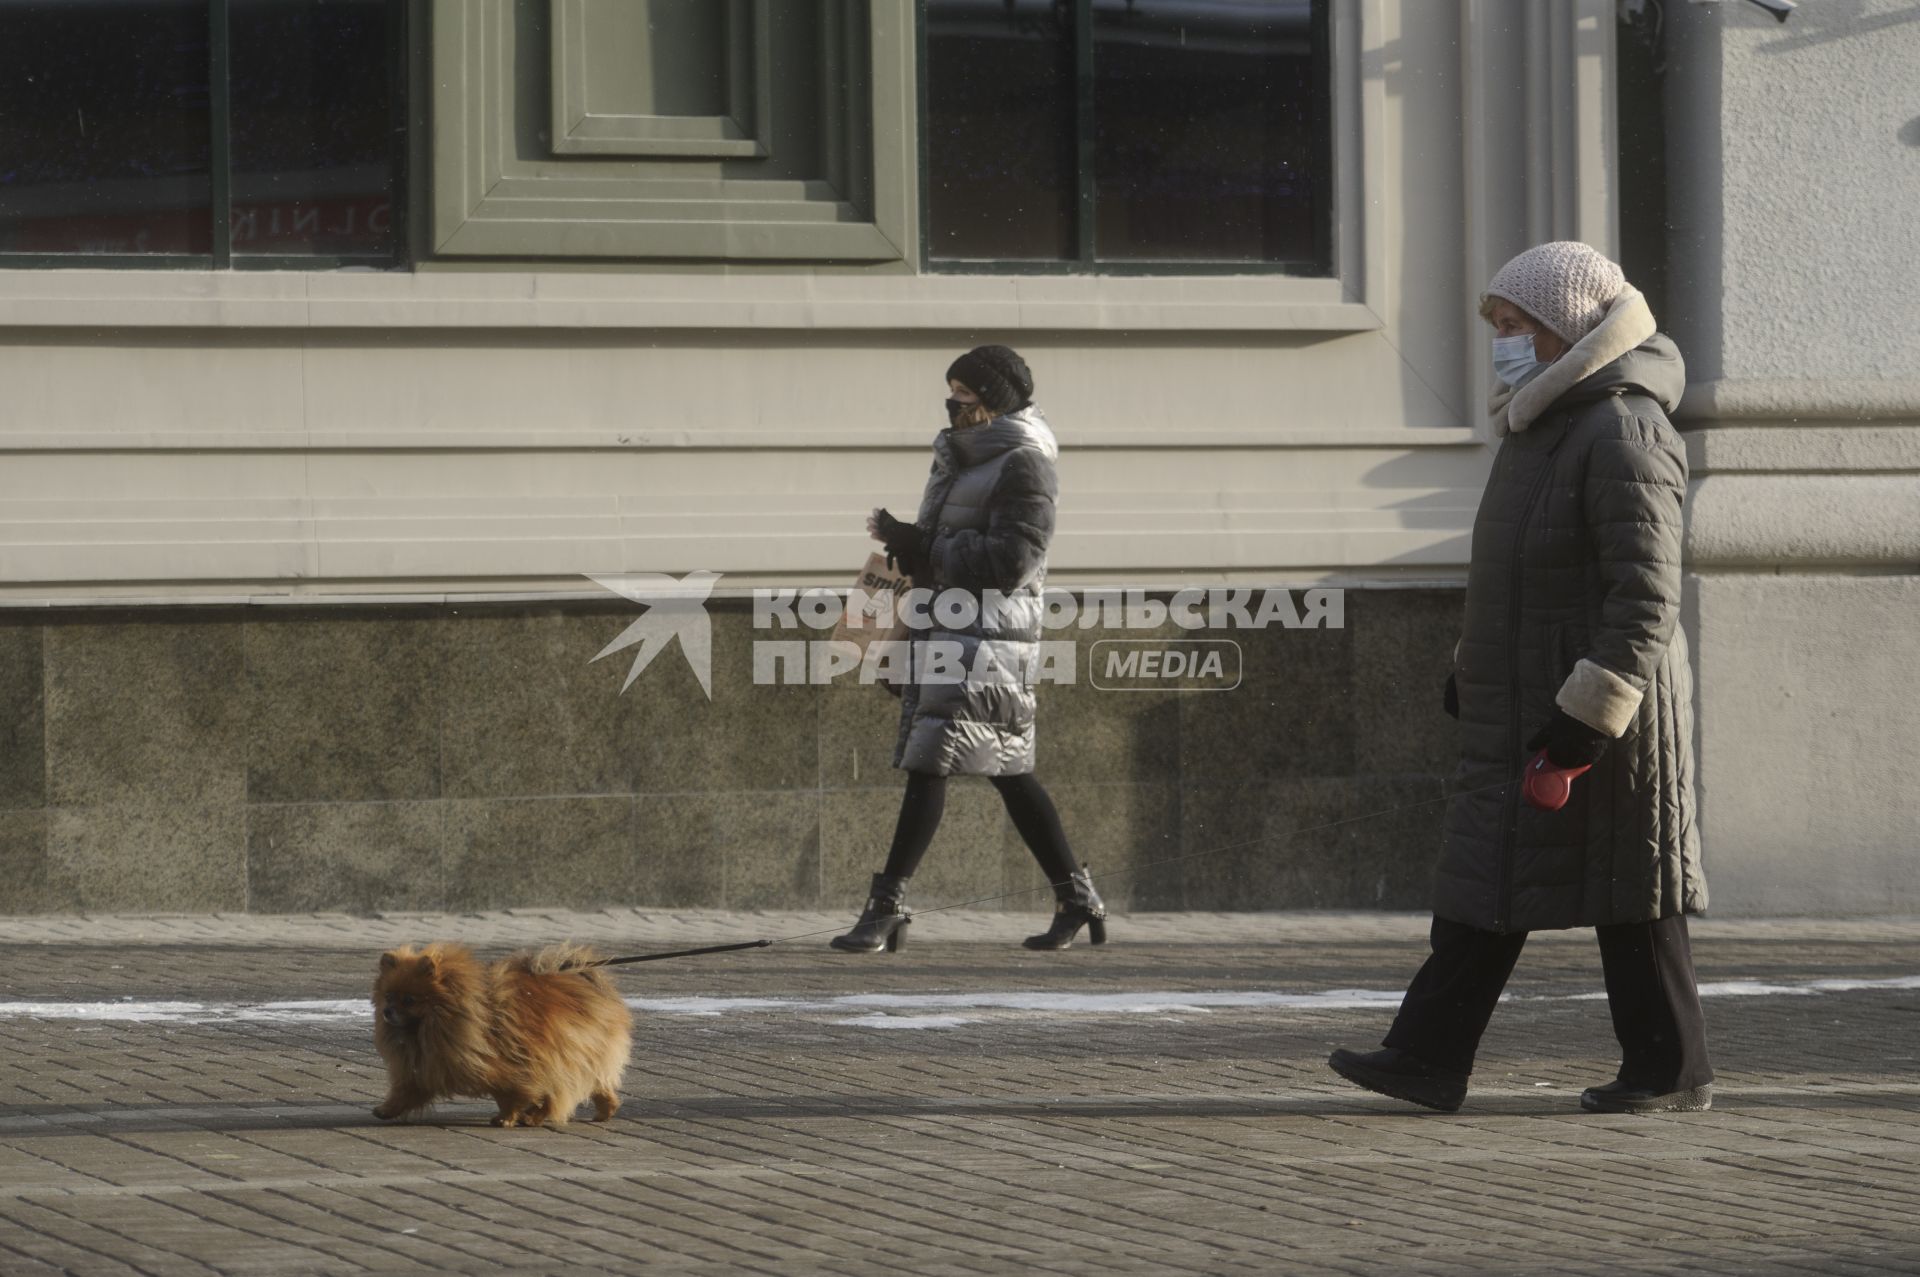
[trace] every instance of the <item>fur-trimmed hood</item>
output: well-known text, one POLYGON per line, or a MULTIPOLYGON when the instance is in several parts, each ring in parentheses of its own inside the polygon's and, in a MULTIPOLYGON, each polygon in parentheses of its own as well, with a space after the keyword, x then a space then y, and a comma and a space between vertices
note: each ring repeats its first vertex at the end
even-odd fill
POLYGON ((1660 403, 1665 412, 1673 412, 1685 387, 1685 366, 1673 342, 1658 334, 1652 314, 1639 290, 1628 287, 1610 306, 1602 321, 1573 347, 1517 390, 1496 380, 1488 405, 1497 437, 1524 431, 1564 397, 1577 392, 1581 398, 1617 393, 1626 388, 1638 389, 1660 403))

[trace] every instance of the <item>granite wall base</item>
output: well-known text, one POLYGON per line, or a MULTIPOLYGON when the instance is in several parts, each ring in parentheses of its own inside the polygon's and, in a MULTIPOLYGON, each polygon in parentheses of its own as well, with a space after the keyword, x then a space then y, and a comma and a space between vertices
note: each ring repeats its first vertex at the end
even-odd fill
MULTIPOLYGON (((898 703, 877 687, 755 684, 752 617, 745 604, 714 603, 711 700, 677 650, 667 649, 623 692, 634 649, 593 659, 637 614, 614 600, 532 606, 99 610, 8 615, 0 629, 0 912, 367 911, 626 905, 758 909, 857 906, 886 853, 903 779, 890 765, 898 703)), ((1108 691, 1086 680, 1092 644, 1121 631, 1074 629, 1081 679, 1041 688, 1039 767, 1076 849, 1117 907, 1143 909, 1419 908, 1426 905, 1455 733, 1438 703, 1463 599, 1453 590, 1349 591, 1342 628, 1238 630, 1243 679, 1232 691, 1108 691)), ((986 782, 955 782, 943 825, 914 885, 921 906, 999 897, 990 907, 1046 910, 1042 878, 986 782)))

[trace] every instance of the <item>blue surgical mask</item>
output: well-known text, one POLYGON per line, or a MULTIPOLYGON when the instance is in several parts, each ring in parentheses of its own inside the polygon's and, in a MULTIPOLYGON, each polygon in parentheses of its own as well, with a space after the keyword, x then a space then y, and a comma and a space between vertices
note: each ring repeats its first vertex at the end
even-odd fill
POLYGON ((1494 373, 1499 380, 1516 389, 1528 382, 1546 366, 1539 361, 1535 351, 1533 334, 1521 334, 1512 336, 1497 336, 1492 339, 1492 361, 1494 373))

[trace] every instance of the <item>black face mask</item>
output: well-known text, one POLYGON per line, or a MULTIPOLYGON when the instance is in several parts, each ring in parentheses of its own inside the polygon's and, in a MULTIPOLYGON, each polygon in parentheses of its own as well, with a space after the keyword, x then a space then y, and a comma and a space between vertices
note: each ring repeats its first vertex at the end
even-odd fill
POLYGON ((977 404, 951 398, 944 401, 950 425, 958 427, 961 417, 972 410, 977 404))

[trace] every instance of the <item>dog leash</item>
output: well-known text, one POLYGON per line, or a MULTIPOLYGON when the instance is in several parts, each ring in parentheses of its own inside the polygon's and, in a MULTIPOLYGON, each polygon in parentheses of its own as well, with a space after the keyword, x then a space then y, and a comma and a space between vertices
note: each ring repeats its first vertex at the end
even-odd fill
POLYGON ((564 968, 571 970, 615 966, 768 947, 776 943, 776 939, 764 938, 751 941, 656 953, 610 958, 564 968))
MULTIPOLYGON (((1279 840, 1287 840, 1453 800, 1511 787, 1523 781, 1507 780, 1474 789, 1300 829, 1258 837, 1142 864, 1103 875, 1103 879, 1121 878, 1169 865, 1279 840)), ((816 931, 750 941, 604 959, 563 969, 575 970, 633 964, 770 947, 774 945, 839 933, 845 927, 838 926, 816 931)), ((1065 885, 1049 883, 1041 887, 1033 887, 914 911, 914 917, 998 902, 1065 885)))

